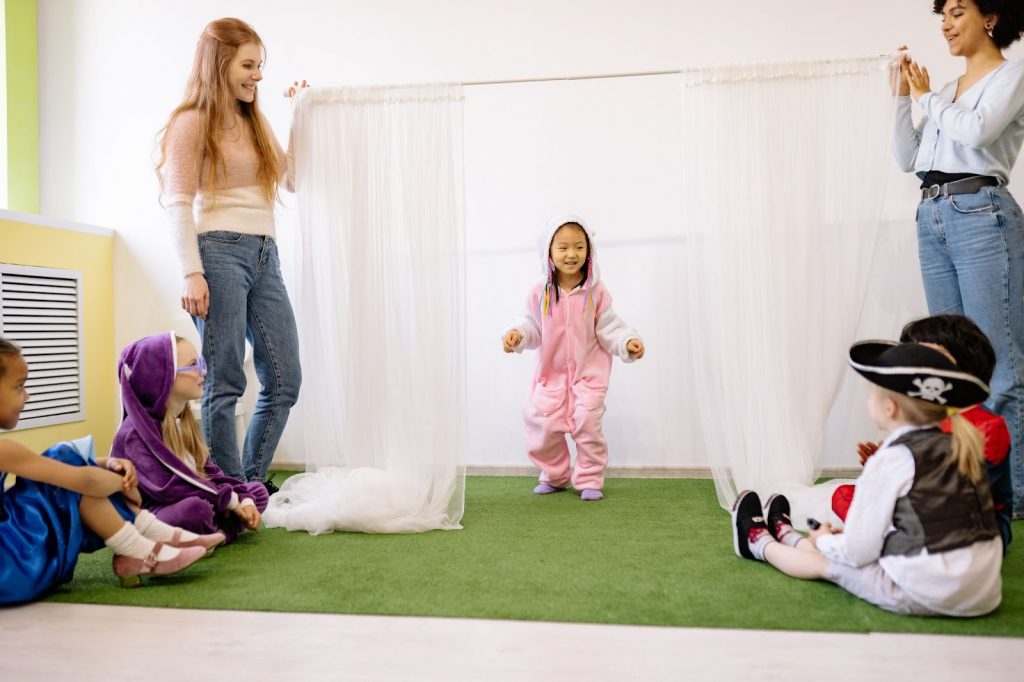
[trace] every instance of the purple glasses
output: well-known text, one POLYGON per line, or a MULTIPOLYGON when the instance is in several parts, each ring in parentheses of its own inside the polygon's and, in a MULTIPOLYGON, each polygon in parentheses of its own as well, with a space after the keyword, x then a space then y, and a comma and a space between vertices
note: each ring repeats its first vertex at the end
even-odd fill
POLYGON ((207 364, 205 360, 202 356, 198 356, 193 364, 177 369, 175 374, 192 371, 198 371, 201 376, 205 376, 207 369, 207 364))

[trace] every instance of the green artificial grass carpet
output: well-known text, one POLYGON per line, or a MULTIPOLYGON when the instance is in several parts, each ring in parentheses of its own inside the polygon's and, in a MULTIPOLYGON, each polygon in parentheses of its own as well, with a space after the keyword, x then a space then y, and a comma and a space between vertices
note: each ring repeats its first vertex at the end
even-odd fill
POLYGON ((48 601, 161 607, 458 617, 621 624, 863 632, 869 631, 1024 636, 1024 523, 1014 523, 1016 538, 1003 566, 1004 599, 996 613, 980 619, 915 618, 893 615, 861 601, 829 583, 792 580, 764 564, 743 560, 733 555, 730 516, 718 506, 712 481, 684 479, 608 479, 603 502, 583 502, 572 491, 543 496, 530 494, 535 479, 522 477, 469 477, 463 530, 403 535, 332 534, 317 536, 277 529, 249 533, 177 576, 148 580, 143 589, 120 589, 111 571, 109 549, 81 557, 74 580, 49 596, 48 601))

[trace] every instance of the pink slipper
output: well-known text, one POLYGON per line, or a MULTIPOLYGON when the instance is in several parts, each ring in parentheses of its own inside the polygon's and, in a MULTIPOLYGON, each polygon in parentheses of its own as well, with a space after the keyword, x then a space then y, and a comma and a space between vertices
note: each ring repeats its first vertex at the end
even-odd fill
POLYGON ((178 555, 171 559, 160 561, 156 559, 164 543, 157 542, 148 556, 144 559, 118 555, 113 556, 113 569, 115 574, 119 579, 122 587, 138 587, 141 583, 141 577, 145 575, 160 576, 176 573, 186 568, 205 556, 206 550, 201 547, 191 547, 181 548, 178 555))

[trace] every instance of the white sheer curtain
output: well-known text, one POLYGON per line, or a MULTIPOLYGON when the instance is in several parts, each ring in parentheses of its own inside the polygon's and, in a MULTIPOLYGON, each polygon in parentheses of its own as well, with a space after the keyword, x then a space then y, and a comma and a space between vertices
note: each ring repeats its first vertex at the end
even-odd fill
POLYGON ((300 405, 308 472, 288 479, 263 516, 267 526, 321 533, 336 529, 369 532, 409 532, 459 528, 464 506, 465 402, 465 301, 462 151, 462 91, 459 85, 315 89, 302 93, 295 105, 293 128, 297 169, 296 311, 304 373, 300 405))
POLYGON ((686 242, 688 323, 694 348, 694 407, 699 411, 720 503, 729 508, 739 490, 750 488, 766 494, 812 483, 820 472, 828 414, 846 370, 845 354, 857 331, 868 286, 890 160, 888 146, 892 104, 884 58, 867 58, 719 67, 685 72, 682 87, 682 133, 684 214, 680 222, 686 242))

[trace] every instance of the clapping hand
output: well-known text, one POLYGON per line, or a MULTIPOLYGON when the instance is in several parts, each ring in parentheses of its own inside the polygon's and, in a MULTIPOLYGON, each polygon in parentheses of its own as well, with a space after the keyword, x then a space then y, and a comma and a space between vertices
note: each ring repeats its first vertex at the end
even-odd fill
POLYGON ((926 67, 921 67, 914 61, 908 60, 901 62, 901 71, 905 79, 909 85, 910 94, 915 101, 919 101, 922 96, 930 92, 930 78, 926 67))
POLYGON ((910 59, 906 45, 901 45, 897 51, 897 60, 891 63, 889 67, 889 73, 891 90, 893 95, 902 96, 910 96, 910 86, 904 74, 904 66, 910 63, 910 59))
POLYGON ((866 463, 867 459, 871 457, 880 448, 880 443, 872 442, 862 442, 857 444, 857 452, 859 461, 862 466, 866 463))

